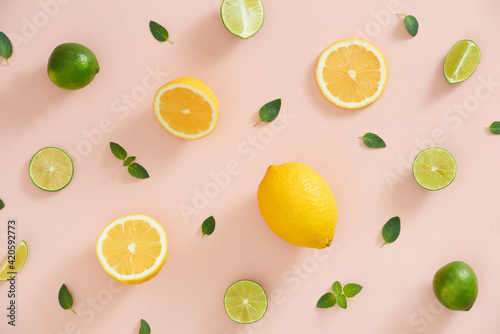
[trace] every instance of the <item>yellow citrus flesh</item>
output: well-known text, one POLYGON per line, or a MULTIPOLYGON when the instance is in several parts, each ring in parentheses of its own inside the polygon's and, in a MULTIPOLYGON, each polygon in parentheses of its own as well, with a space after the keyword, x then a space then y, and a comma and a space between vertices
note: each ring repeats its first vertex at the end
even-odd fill
POLYGON ((333 44, 322 53, 318 61, 316 71, 316 80, 324 96, 331 102, 340 107, 348 109, 354 109, 363 107, 377 100, 383 92, 387 81, 387 69, 385 60, 382 54, 375 46, 361 39, 346 39, 333 44))
POLYGON ((455 178, 457 169, 457 165, 455 160, 451 153, 444 149, 436 147, 431 147, 420 152, 416 157, 413 164, 413 175, 418 184, 424 188, 430 190, 439 190, 448 186, 455 178))
POLYGON ((124 284, 137 284, 145 282, 157 275, 163 266, 167 256, 167 236, 162 226, 149 216, 137 214, 122 217, 113 221, 104 228, 99 237, 96 246, 96 250, 99 261, 106 272, 117 281, 124 284))
POLYGON ((28 248, 26 243, 23 239, 16 247, 15 252, 12 256, 14 257, 7 256, 0 266, 0 281, 5 281, 11 277, 17 274, 24 264, 28 254, 28 248))
POLYGON ((338 216, 337 204, 331 189, 323 178, 309 166, 296 162, 279 165, 271 165, 268 169, 259 186, 257 195, 260 211, 264 219, 273 232, 286 241, 294 245, 321 249, 330 245, 333 238, 338 216))
POLYGON ((156 116, 161 125, 168 131, 175 136, 182 138, 191 140, 203 138, 214 131, 218 122, 219 114, 219 104, 217 98, 211 89, 201 80, 189 77, 182 77, 174 80, 166 84, 159 89, 154 97, 153 108, 156 116))

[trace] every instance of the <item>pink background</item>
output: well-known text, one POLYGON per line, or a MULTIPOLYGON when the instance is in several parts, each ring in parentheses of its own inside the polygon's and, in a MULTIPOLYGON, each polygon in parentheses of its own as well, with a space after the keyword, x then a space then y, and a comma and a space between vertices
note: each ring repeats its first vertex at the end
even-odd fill
POLYGON ((500 3, 493 0, 415 1, 411 0, 301 1, 263 0, 266 18, 260 33, 248 40, 241 40, 224 29, 219 16, 220 0, 136 1, 31 0, 22 2, 4 1, 0 4, 0 28, 13 40, 15 50, 8 67, 0 61, 0 152, 1 156, 0 195, 7 205, 0 213, 0 248, 4 254, 8 219, 17 219, 18 240, 27 240, 30 255, 17 280, 17 327, 6 326, 7 284, 0 284, 0 333, 70 334, 138 333, 140 318, 146 319, 155 333, 307 333, 444 334, 497 332, 500 325, 500 290, 498 196, 500 153, 500 140, 483 129, 499 119, 500 79, 498 32, 500 3), (338 201, 339 217, 333 247, 319 251, 291 246, 271 233, 258 211, 255 191, 269 164, 299 161, 316 169, 330 185, 338 201), (384 94, 376 103, 357 111, 342 110, 325 100, 316 84, 314 71, 319 54, 333 42, 355 36, 367 38, 384 53, 388 66, 388 81, 384 94), (109 221, 130 213, 147 213, 163 225, 169 237, 169 256, 159 276, 140 286, 122 286, 112 280, 99 265, 94 248, 99 233, 109 221), (164 83, 180 76, 192 76, 206 81, 220 101, 220 119, 216 132, 198 142, 178 139, 166 132, 155 119, 151 106, 154 93, 164 83), (65 91, 52 84, 46 74, 47 59, 53 49, 63 42, 79 42, 96 53, 102 70, 88 87, 78 91, 65 91), (436 269, 453 260, 463 260, 473 267, 479 279, 479 297, 470 312, 453 312, 440 307, 432 293, 432 279, 436 269), (53 145, 68 151, 75 163, 75 175, 68 188, 56 193, 42 192, 31 183, 27 173, 28 162, 37 149, 53 145), (238 325, 227 318, 221 302, 226 288, 234 281, 247 277, 261 283, 269 295, 270 307, 265 318, 254 325, 238 325), (408 169, 416 153, 428 145, 446 148, 456 157, 459 171, 454 182, 441 192, 428 192, 417 185, 408 169), (449 85, 441 74, 444 57, 454 43, 465 38, 474 40, 484 53, 475 75, 459 85, 449 85), (348 301, 348 309, 317 309, 314 304, 335 280, 363 284, 363 292, 348 301), (109 141, 117 141, 150 172, 150 180, 133 179, 109 151, 109 141), (280 96, 283 100, 282 112, 275 122, 254 127, 260 106, 280 96), (397 242, 380 249, 382 224, 397 214, 402 218, 402 232, 397 242), (73 294, 77 316, 60 308, 56 294, 64 282, 73 294), (167 28, 175 45, 155 41, 149 31, 148 20, 155 20, 167 28), (377 151, 365 148, 357 137, 373 131, 386 140, 388 147, 377 151), (416 15, 421 25, 417 38, 409 37, 400 18, 392 12, 416 15), (213 236, 201 238, 201 222, 213 214, 218 224, 213 236), (180 210, 192 207, 189 217, 180 210), (219 186, 212 179, 218 174, 219 186))

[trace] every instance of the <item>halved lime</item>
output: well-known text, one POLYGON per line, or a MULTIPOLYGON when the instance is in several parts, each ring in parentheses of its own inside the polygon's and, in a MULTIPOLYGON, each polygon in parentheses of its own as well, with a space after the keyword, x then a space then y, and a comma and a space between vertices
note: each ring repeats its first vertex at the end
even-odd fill
POLYGON ((451 84, 462 82, 472 75, 480 62, 481 54, 479 47, 471 40, 461 40, 452 47, 446 56, 443 69, 446 80, 451 84))
POLYGON ((223 0, 221 7, 221 15, 223 23, 229 32, 243 39, 247 39, 257 33, 262 27, 264 20, 264 9, 260 0, 223 0))
POLYGON ((239 280, 231 285, 226 291, 224 298, 224 306, 227 314, 233 321, 244 324, 254 323, 261 319, 267 311, 268 303, 267 296, 261 285, 251 280, 239 280))
POLYGON ((455 178, 457 169, 457 165, 455 160, 451 153, 444 149, 436 147, 431 147, 420 152, 416 157, 413 163, 413 174, 415 179, 419 185, 428 190, 439 190, 444 188, 450 184, 455 178))
POLYGON ((43 190, 50 191, 57 191, 67 186, 72 178, 74 170, 72 161, 68 154, 59 148, 51 147, 47 147, 38 151, 31 160, 29 167, 29 174, 31 179, 36 186, 43 190))
POLYGON ((11 277, 17 274, 24 264, 27 257, 28 252, 28 248, 26 243, 23 239, 17 246, 14 254, 7 256, 0 266, 0 281, 5 281, 11 277))

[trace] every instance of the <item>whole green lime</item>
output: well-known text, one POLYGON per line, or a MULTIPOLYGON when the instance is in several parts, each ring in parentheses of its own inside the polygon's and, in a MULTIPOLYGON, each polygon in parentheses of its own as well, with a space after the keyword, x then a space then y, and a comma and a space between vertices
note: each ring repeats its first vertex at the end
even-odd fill
POLYGON ((81 44, 73 43, 65 43, 56 47, 50 55, 47 68, 49 77, 54 84, 63 89, 74 90, 80 89, 88 85, 94 78, 100 69, 96 56, 91 50, 81 44))
POLYGON ((454 261, 442 267, 435 273, 433 281, 433 290, 439 302, 449 309, 456 310, 467 311, 471 309, 478 295, 478 283, 477 278, 472 268, 462 261, 454 261))

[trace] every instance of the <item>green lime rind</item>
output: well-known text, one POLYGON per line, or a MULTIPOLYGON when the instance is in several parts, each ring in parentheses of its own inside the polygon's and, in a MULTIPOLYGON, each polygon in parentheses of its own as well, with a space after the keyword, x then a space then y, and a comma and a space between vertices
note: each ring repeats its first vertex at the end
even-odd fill
POLYGON ((61 88, 69 90, 75 90, 80 89, 88 85, 94 78, 100 69, 96 56, 89 48, 77 43, 65 43, 56 47, 50 55, 47 67, 47 73, 52 82, 61 88))
POLYGON ((432 148, 425 149, 418 153, 414 160, 412 168, 414 179, 421 187, 427 190, 434 191, 443 189, 450 185, 454 181, 457 171, 457 164, 452 154, 445 149, 437 147, 430 147, 432 148), (429 173, 424 173, 421 171, 428 167, 434 167, 438 164, 440 168, 447 168, 443 170, 447 172, 447 178, 443 177, 444 172, 436 172, 435 176, 443 180, 445 182, 436 186, 430 184, 432 180, 432 175, 429 173), (446 158, 437 160, 439 164, 435 162, 432 166, 426 159, 430 156, 432 157, 440 154, 446 158))
POLYGON ((41 189, 45 191, 52 192, 58 191, 66 187, 71 181, 73 177, 74 171, 74 166, 71 158, 66 152, 59 148, 55 147, 45 147, 36 152, 32 158, 29 165, 28 171, 30 178, 34 185, 41 189), (69 164, 71 168, 71 172, 66 182, 55 188, 51 188, 45 187, 36 182, 35 177, 33 174, 33 169, 34 163, 39 155, 46 150, 51 150, 49 149, 56 150, 61 153, 68 158, 69 164))
POLYGON ((443 67, 443 73, 448 83, 453 84, 463 82, 473 74, 477 68, 479 64, 481 56, 481 52, 477 44, 470 40, 464 39, 454 44, 446 56, 443 67))
POLYGON ((228 287, 224 296, 224 308, 229 318, 238 323, 243 324, 247 324, 254 323, 262 319, 267 311, 268 305, 268 301, 266 293, 260 284, 254 281, 246 279, 243 279, 235 282, 228 287), (244 301, 250 305, 247 307, 243 307, 244 301))
MULTIPOLYGON (((260 0, 253 0, 257 5, 256 11, 246 8, 248 16, 254 15, 252 17, 248 17, 242 14, 241 16, 235 15, 236 8, 241 10, 240 0, 224 0, 221 5, 220 12, 222 21, 226 29, 232 34, 243 39, 247 39, 255 35, 261 28, 264 22, 264 9, 260 0), (249 23, 247 20, 253 21, 250 27, 245 28, 245 23, 249 23)), ((250 1, 248 0, 244 2, 250 1)))
POLYGON ((435 274, 433 280, 433 290, 437 299, 442 305, 451 310, 468 311, 471 309, 475 302, 478 294, 478 282, 477 277, 473 269, 467 264, 461 261, 454 261, 440 268, 435 274))
POLYGON ((25 241, 23 240, 17 244, 15 251, 14 256, 16 260, 15 262, 16 270, 16 274, 14 275, 6 274, 12 270, 13 269, 9 269, 9 263, 8 265, 9 256, 6 257, 2 264, 0 264, 0 281, 5 281, 9 279, 13 276, 17 275, 22 268, 24 264, 26 261, 28 254, 28 247, 25 241), (17 255, 18 250, 22 247, 25 249, 25 256, 21 258, 22 262, 18 263, 16 262, 19 258, 17 255))

